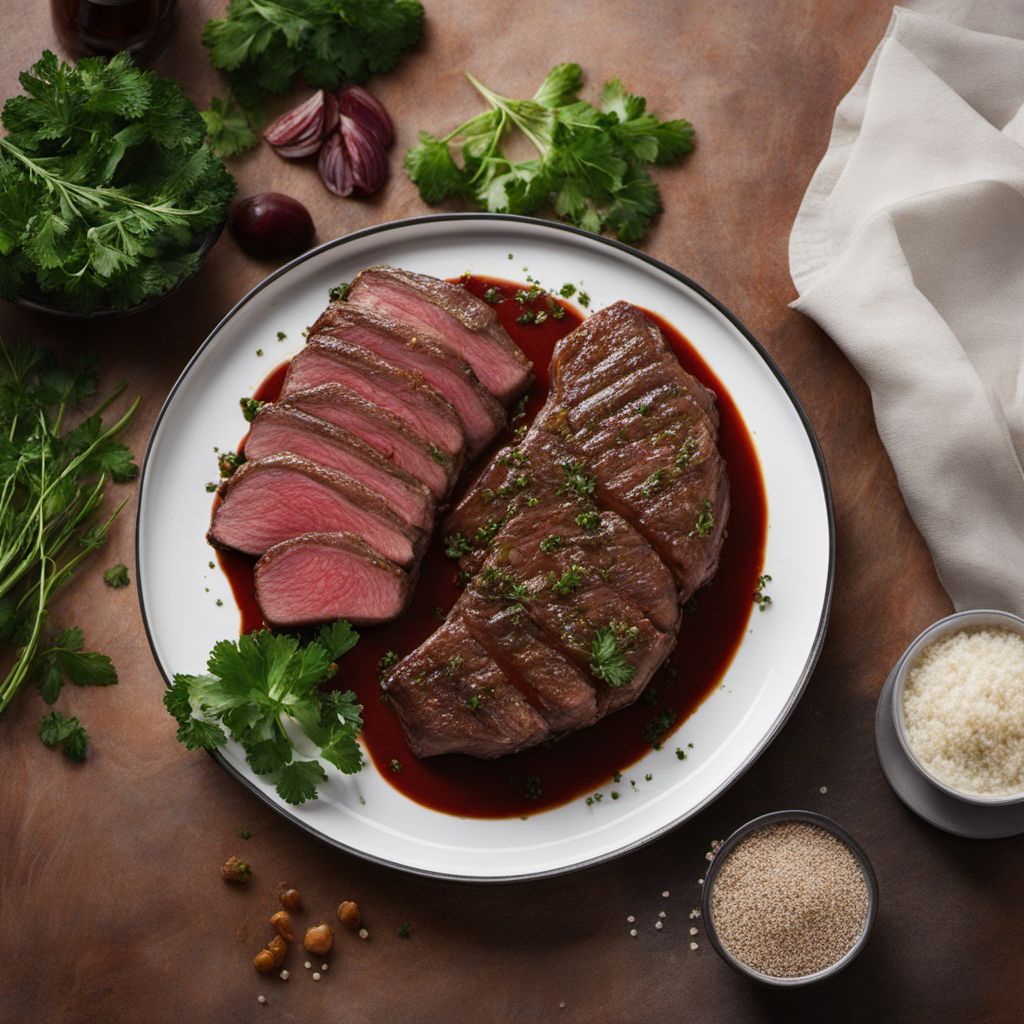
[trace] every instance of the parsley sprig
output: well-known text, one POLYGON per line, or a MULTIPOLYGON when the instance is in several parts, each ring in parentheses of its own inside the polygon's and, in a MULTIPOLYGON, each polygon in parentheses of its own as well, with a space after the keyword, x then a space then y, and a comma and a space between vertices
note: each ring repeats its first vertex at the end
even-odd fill
POLYGON ((198 247, 209 231, 223 219, 236 184, 204 141, 206 131, 202 118, 175 82, 137 68, 127 52, 109 59, 87 57, 72 68, 49 51, 19 79, 25 94, 7 100, 1 117, 7 134, 0 138, 0 295, 8 299, 41 292, 50 301, 79 312, 127 309, 171 289, 199 267, 198 247))
POLYGON ((347 775, 359 771, 364 761, 356 738, 362 726, 361 708, 352 692, 322 692, 318 687, 337 672, 336 661, 356 644, 359 636, 347 621, 341 620, 320 630, 314 640, 304 645, 295 637, 262 630, 217 643, 209 656, 206 675, 175 674, 173 685, 164 695, 164 705, 178 723, 177 738, 189 749, 214 750, 226 744, 229 735, 241 745, 252 770, 273 780, 278 793, 287 803, 300 804, 317 796, 317 786, 328 778, 319 760, 297 760, 293 744, 283 722, 292 720, 319 750, 320 756, 347 775))
POLYGON ((612 688, 620 688, 628 684, 636 674, 636 668, 626 660, 624 650, 617 637, 614 628, 610 625, 597 629, 591 644, 591 652, 590 668, 594 675, 608 683, 612 688))
POLYGON ((559 218, 595 232, 609 231, 627 243, 641 240, 661 206, 659 190, 648 174, 648 165, 670 163, 693 150, 694 128, 685 120, 662 121, 646 111, 645 98, 627 92, 617 77, 604 84, 599 107, 579 98, 583 72, 577 63, 555 65, 531 99, 517 100, 495 93, 467 71, 466 76, 490 107, 441 137, 421 131, 419 144, 408 151, 404 162, 425 203, 435 204, 452 197, 471 199, 490 212, 529 214, 549 204, 559 218), (531 144, 537 156, 514 161, 502 149, 507 132, 516 131, 531 144))

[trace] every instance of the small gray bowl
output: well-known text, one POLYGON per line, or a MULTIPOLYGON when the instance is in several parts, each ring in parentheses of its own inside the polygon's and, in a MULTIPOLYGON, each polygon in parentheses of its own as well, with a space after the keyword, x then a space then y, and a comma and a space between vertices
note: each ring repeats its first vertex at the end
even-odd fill
POLYGON ((908 647, 894 669, 892 708, 897 737, 911 764, 929 783, 957 800, 983 806, 1002 806, 1024 804, 1024 789, 1017 793, 993 796, 966 792, 957 789, 932 774, 919 760, 910 742, 904 715, 904 690, 907 677, 918 657, 926 647, 948 635, 967 629, 1002 628, 1024 635, 1024 619, 1007 612, 991 609, 977 609, 955 613, 936 622, 921 633, 908 647))
POLYGON ((706 872, 702 895, 702 915, 707 935, 719 955, 738 972, 755 981, 772 987, 793 988, 815 983, 834 975, 847 966, 860 952, 866 944, 877 914, 878 894, 877 882, 872 866, 865 853, 853 837, 834 821, 818 813, 801 810, 783 810, 765 814, 746 823, 730 835, 717 850, 706 872), (718 872, 729 854, 742 839, 767 826, 792 822, 802 822, 816 826, 833 834, 846 845, 860 866, 868 893, 868 908, 861 934, 847 952, 838 961, 815 973, 794 977, 781 978, 761 973, 740 960, 727 950, 718 937, 711 909, 711 898, 718 872))

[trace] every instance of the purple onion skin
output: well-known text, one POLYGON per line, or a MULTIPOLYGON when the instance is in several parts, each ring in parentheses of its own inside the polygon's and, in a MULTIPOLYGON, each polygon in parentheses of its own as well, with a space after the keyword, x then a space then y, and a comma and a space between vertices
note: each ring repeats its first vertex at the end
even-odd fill
POLYGON ((388 178, 388 162, 384 148, 376 136, 353 119, 343 114, 340 118, 339 130, 351 170, 353 181, 353 191, 364 196, 371 195, 380 189, 388 178))
POLYGON ((318 160, 318 168, 323 183, 332 193, 341 197, 346 197, 352 194, 354 185, 352 171, 340 133, 336 131, 323 143, 318 160))
POLYGON ((383 147, 387 147, 392 141, 394 134, 393 124, 384 106, 371 94, 365 89, 355 85, 346 87, 338 93, 338 106, 341 113, 351 118, 376 137, 383 147))
POLYGON ((315 240, 315 228, 311 217, 305 206, 293 198, 277 192, 266 192, 242 199, 233 208, 229 217, 229 227, 239 246, 250 255, 264 259, 271 259, 297 255, 308 250, 315 240))

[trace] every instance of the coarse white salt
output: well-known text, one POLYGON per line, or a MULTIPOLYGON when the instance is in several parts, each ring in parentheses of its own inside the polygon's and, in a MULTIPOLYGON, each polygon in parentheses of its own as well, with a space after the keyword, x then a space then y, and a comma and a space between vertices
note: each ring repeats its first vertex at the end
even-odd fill
POLYGON ((695 927, 690 926, 689 933, 692 937, 698 934, 698 929, 695 927))
POLYGON ((662 930, 663 928, 663 921, 659 920, 655 922, 654 926, 656 930, 662 930))
POLYGON ((699 947, 698 943, 692 940, 689 944, 689 950, 693 951, 697 950, 699 947))
POLYGON ((631 923, 631 924, 635 922, 635 916, 633 915, 629 915, 626 920, 627 920, 627 923, 631 923))
POLYGON ((904 720, 909 744, 925 769, 950 787, 968 793, 991 796, 1010 795, 1024 790, 1024 636, 1001 627, 959 631, 934 642, 921 653, 908 672, 903 691, 904 720))
POLYGON ((634 929, 631 929, 629 933, 631 937, 637 937, 638 933, 637 929, 633 928, 634 929))

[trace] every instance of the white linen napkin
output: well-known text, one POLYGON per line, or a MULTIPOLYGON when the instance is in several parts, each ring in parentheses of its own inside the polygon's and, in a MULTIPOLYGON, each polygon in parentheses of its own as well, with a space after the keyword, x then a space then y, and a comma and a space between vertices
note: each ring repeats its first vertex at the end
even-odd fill
POLYGON ((1024 615, 1024 104, 1024 0, 919 0, 895 9, 888 30, 857 83, 837 108, 829 147, 806 192, 790 240, 790 269, 799 297, 791 306, 816 320, 848 356, 869 385, 879 432, 893 463, 907 505, 931 551, 940 579, 957 608, 996 607, 1024 615))

